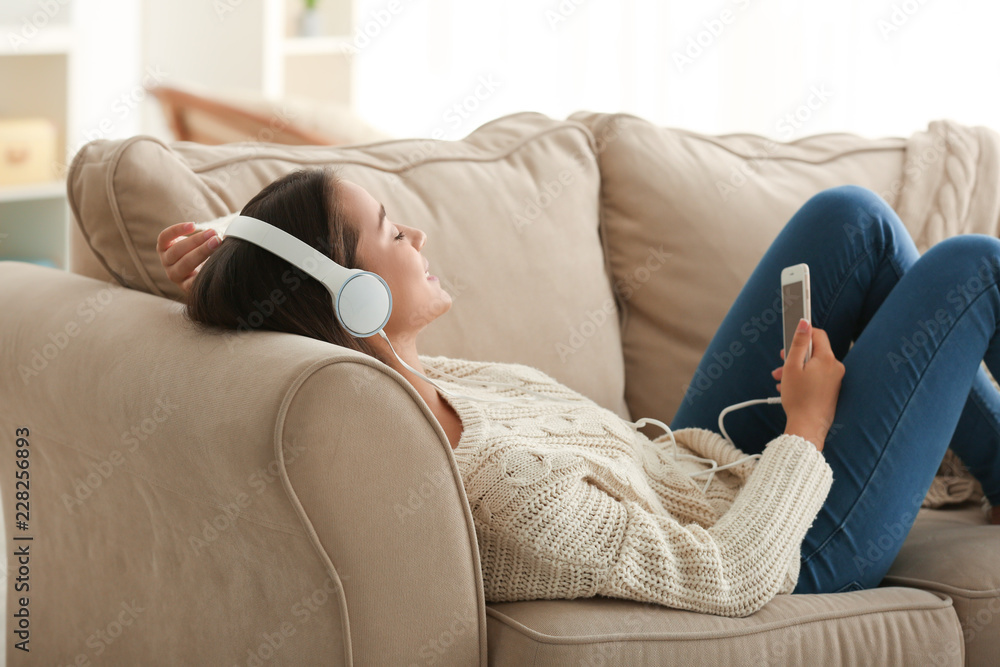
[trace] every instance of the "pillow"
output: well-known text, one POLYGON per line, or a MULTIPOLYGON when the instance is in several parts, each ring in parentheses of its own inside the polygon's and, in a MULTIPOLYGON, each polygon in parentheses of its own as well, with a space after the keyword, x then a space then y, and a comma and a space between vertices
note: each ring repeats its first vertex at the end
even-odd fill
POLYGON ((191 81, 186 81, 182 84, 175 82, 155 88, 153 92, 165 106, 164 113, 170 116, 175 105, 183 111, 183 122, 188 134, 184 137, 193 136, 203 143, 218 144, 252 140, 295 144, 312 143, 333 145, 365 143, 395 138, 368 123, 348 105, 333 101, 321 101, 294 95, 271 99, 257 91, 242 88, 219 90, 191 81), (308 142, 297 138, 292 140, 279 130, 283 128, 292 128, 306 132, 318 138, 308 142), (250 114, 246 117, 235 115, 227 107, 250 114), (196 99, 188 101, 188 95, 196 99))
POLYGON ((602 177, 601 205, 602 231, 619 309, 623 316, 622 339, 626 368, 626 401, 634 417, 653 417, 669 423, 680 404, 704 351, 754 268, 782 227, 806 200, 821 189, 849 183, 870 187, 894 205, 901 183, 905 144, 904 138, 869 139, 848 133, 821 134, 783 143, 753 133, 713 136, 657 125, 633 115, 581 111, 568 116, 589 126, 595 138, 602 177))
POLYGON ((295 146, 259 143, 205 145, 186 142, 165 143, 150 136, 89 142, 74 159, 68 175, 68 193, 74 217, 95 256, 122 285, 174 299, 182 297, 178 287, 167 279, 155 248, 156 237, 165 226, 186 220, 219 226, 270 182, 298 168, 338 164, 342 177, 361 185, 384 204, 391 217, 424 230, 429 235, 422 252, 454 303, 450 311, 427 327, 421 336, 421 353, 479 360, 521 363, 536 367, 627 419, 624 401, 624 372, 617 314, 605 264, 598 219, 600 180, 591 133, 579 123, 523 111, 488 122, 460 141, 405 139, 355 146, 295 146))
POLYGON ((253 91, 241 90, 233 90, 215 94, 218 99, 270 117, 287 118, 298 127, 329 137, 332 144, 358 144, 392 139, 396 137, 370 124, 346 104, 331 101, 324 102, 298 96, 289 95, 276 100, 270 100, 253 91))

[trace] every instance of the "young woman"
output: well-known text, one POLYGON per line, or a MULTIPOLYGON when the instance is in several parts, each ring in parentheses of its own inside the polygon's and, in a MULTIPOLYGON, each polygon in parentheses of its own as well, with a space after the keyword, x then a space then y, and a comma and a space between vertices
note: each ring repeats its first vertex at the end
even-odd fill
MULTIPOLYGON (((384 330, 393 348, 378 336, 356 339, 338 327, 328 291, 312 278, 295 278, 288 262, 239 238, 220 241, 211 230, 185 237, 192 223, 179 223, 162 230, 156 246, 167 276, 187 293, 187 316, 205 325, 233 328, 279 287, 285 296, 260 327, 318 338, 374 356, 405 376, 437 417, 459 462, 476 522, 488 600, 503 600, 606 595, 731 616, 751 614, 777 593, 827 593, 876 587, 896 557, 947 448, 952 447, 983 486, 991 507, 990 522, 1000 525, 1000 396, 979 364, 984 358, 992 374, 1000 373, 1000 290, 1000 240, 976 233, 945 239, 920 256, 897 214, 872 191, 851 184, 822 191, 804 203, 773 241, 716 332, 697 369, 706 375, 714 353, 726 350, 773 306, 782 267, 805 262, 811 270, 813 326, 798 331, 786 356, 780 324, 751 328, 756 339, 709 388, 689 389, 670 426, 674 434, 651 441, 614 414, 531 367, 417 355, 418 332, 452 306, 421 253, 427 235, 395 219, 371 194, 327 169, 294 171, 263 189, 241 211, 283 229, 317 248, 343 266, 379 273, 393 292, 393 310, 384 330), (472 401, 446 398, 396 359, 423 373, 440 371, 475 381, 535 386, 563 399, 531 408, 475 408, 472 401), (753 406, 727 415, 726 428, 740 444, 739 450, 713 431, 723 407, 768 395, 776 380, 782 404, 753 406), (544 443, 503 454, 506 439, 544 443), (501 470, 488 486, 484 481, 491 465, 501 470), (690 480, 710 472, 705 488, 690 480), (805 364, 805 350, 811 340, 814 352, 805 364), (718 475, 716 459, 729 461, 718 475), (784 362, 772 370, 773 353, 784 362)), ((509 390, 479 389, 483 402, 489 394, 512 395, 509 390)), ((460 392, 473 393, 466 385, 439 380, 460 392)))

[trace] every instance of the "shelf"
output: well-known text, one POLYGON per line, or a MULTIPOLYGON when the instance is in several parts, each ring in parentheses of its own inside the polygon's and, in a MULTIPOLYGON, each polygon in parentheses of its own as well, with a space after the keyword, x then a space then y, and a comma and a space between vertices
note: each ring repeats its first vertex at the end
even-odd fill
POLYGON ((62 198, 66 196, 66 183, 62 180, 55 180, 46 182, 21 185, 0 186, 0 203, 7 202, 15 202, 31 200, 52 199, 62 198))
POLYGON ((24 42, 20 42, 22 26, 10 25, 0 25, 0 34, 6 37, 0 41, 0 56, 49 55, 70 54, 74 44, 74 35, 72 29, 68 26, 47 26, 31 38, 23 38, 24 42), (12 44, 10 36, 14 35, 19 38, 16 44, 12 44))
MULTIPOLYGON (((79 56, 81 44, 81 8, 98 0, 61 0, 51 2, 35 0, 0 0, 4 3, 0 16, 0 115, 7 118, 46 118, 56 127, 56 161, 66 155, 68 146, 74 145, 78 139, 79 97, 79 56), (32 4, 48 15, 48 21, 29 9, 32 4)), ((53 168, 52 180, 19 184, 0 182, 0 259, 31 262, 59 268, 68 266, 68 238, 70 215, 65 178, 57 177, 53 168)))
POLYGON ((284 39, 284 50, 287 55, 339 54, 352 55, 354 48, 351 38, 347 36, 326 36, 322 37, 293 37, 284 39))

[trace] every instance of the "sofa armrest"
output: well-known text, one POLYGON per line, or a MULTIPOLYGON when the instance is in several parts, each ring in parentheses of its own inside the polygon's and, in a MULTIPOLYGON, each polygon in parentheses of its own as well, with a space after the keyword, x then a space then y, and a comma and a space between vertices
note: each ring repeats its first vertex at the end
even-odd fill
MULTIPOLYGON (((300 336, 267 331, 205 334, 184 319, 178 303, 82 276, 19 262, 0 262, 0 337, 4 341, 0 423, 4 432, 1 471, 7 538, 30 536, 30 592, 17 593, 8 585, 7 637, 13 637, 21 595, 29 597, 32 660, 70 665, 84 657, 94 664, 188 664, 290 664, 407 664, 435 657, 448 663, 485 664, 485 609, 475 532, 465 493, 444 432, 415 389, 396 371, 361 353, 300 336), (30 519, 24 532, 14 527, 15 428, 29 428, 30 519)), ((21 653, 8 644, 8 661, 21 653)))

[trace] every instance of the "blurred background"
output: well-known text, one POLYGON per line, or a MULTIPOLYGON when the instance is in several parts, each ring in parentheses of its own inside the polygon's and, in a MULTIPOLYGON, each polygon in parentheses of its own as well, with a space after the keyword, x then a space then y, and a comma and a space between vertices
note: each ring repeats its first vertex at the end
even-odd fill
POLYGON ((338 117, 345 130, 331 139, 352 139, 350 122, 383 136, 458 139, 486 121, 516 111, 535 110, 560 119, 579 109, 627 112, 663 124, 709 133, 753 132, 784 140, 821 132, 844 131, 871 135, 907 135, 939 117, 996 127, 1000 44, 993 33, 1000 17, 1000 3, 982 0, 943 4, 918 0, 847 0, 837 3, 748 0, 691 3, 674 0, 507 0, 493 3, 444 0, 6 0, 0 6, 0 118, 35 117, 55 123, 60 161, 65 165, 86 140, 149 134, 168 140, 175 138, 164 103, 148 91, 159 86, 183 88, 209 99, 241 102, 246 109, 276 111, 261 102, 303 98, 317 104, 298 107, 301 123, 334 135, 338 117))
POLYGON ((561 119, 578 110, 631 113, 662 125, 714 134, 754 132, 782 142, 824 132, 850 132, 872 137, 907 136, 939 118, 998 129, 1000 43, 993 33, 1000 20, 1000 3, 984 0, 945 3, 922 0, 844 0, 838 4, 784 0, 729 0, 697 3, 674 0, 509 0, 491 3, 446 0, 5 0, 0 5, 0 259, 15 258, 65 268, 68 251, 65 175, 75 153, 87 142, 146 134, 168 141, 183 140, 212 144, 240 141, 338 145, 407 137, 459 139, 490 119, 529 109, 561 119))

